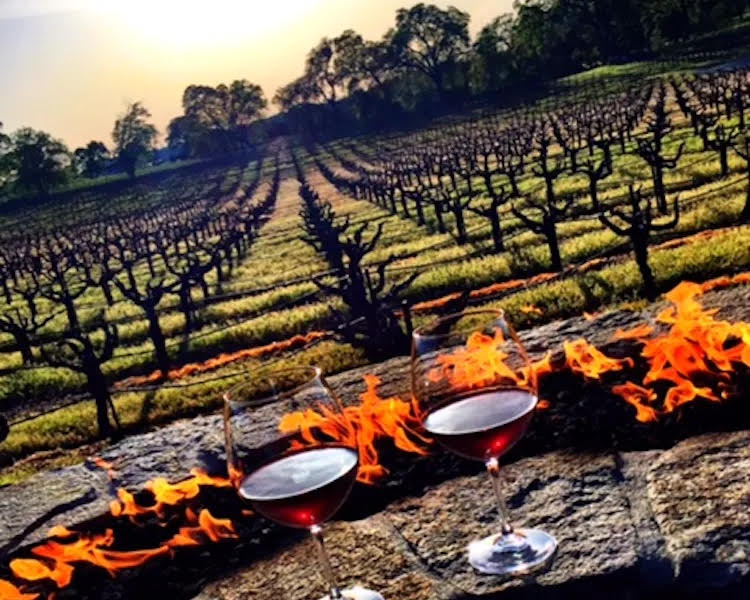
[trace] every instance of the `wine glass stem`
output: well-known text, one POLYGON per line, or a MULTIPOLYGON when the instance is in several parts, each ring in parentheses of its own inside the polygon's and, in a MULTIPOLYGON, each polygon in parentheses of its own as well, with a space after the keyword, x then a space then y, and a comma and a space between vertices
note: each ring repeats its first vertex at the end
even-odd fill
POLYGON ((314 541, 318 554, 320 564, 323 575, 330 589, 330 600, 341 600, 343 597, 338 587, 333 571, 328 554, 325 548, 322 533, 322 529, 319 525, 315 525, 310 528, 310 532, 314 541))
POLYGON ((502 489, 502 482, 500 478, 500 466, 497 458, 491 458, 486 463, 486 467, 491 480, 496 500, 501 521, 501 530, 503 535, 507 535, 513 533, 513 527, 510 522, 509 513, 502 489))

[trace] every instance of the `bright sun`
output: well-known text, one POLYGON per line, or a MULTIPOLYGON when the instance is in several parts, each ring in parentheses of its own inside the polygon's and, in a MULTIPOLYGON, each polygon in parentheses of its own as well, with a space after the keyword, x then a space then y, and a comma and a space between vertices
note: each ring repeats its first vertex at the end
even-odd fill
POLYGON ((257 39, 300 20, 316 8, 319 0, 101 0, 95 4, 95 10, 104 12, 115 18, 119 24, 125 25, 130 32, 149 41, 165 46, 183 47, 233 45, 252 37, 257 39))

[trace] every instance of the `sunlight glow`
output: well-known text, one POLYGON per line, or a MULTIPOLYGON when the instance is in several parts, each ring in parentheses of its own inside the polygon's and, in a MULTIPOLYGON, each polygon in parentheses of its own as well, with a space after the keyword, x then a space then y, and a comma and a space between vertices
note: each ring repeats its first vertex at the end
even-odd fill
POLYGON ((99 0, 91 7, 94 11, 107 13, 132 33, 145 41, 164 46, 180 47, 213 46, 232 46, 251 38, 264 37, 303 19, 316 8, 320 0, 151 0, 99 0))

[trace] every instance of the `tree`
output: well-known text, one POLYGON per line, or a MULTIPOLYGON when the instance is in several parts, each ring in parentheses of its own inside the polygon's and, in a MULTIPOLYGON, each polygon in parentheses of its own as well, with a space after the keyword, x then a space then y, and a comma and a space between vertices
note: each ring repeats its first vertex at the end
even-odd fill
POLYGON ((45 363, 52 367, 65 368, 81 373, 86 377, 88 390, 96 405, 98 431, 101 437, 111 436, 115 432, 109 418, 111 414, 118 431, 121 426, 111 396, 107 380, 101 366, 111 358, 119 341, 117 326, 106 322, 102 310, 94 321, 94 327, 84 331, 82 326, 77 303, 90 287, 81 269, 73 239, 59 233, 54 241, 46 241, 39 249, 38 271, 40 295, 64 310, 67 320, 67 326, 63 334, 52 343, 38 347, 45 363), (92 334, 94 330, 102 331, 101 342, 92 334))
POLYGON ((629 238, 634 254, 637 265, 641 273, 644 283, 644 293, 649 300, 654 300, 658 294, 654 278, 648 260, 648 249, 651 236, 654 231, 664 231, 675 227, 678 223, 680 218, 678 196, 673 199, 673 214, 669 222, 656 223, 652 198, 643 198, 640 189, 635 190, 631 184, 629 189, 630 212, 628 214, 618 208, 612 208, 606 212, 601 212, 599 216, 601 223, 619 236, 629 238))
POLYGON ((365 41, 362 36, 352 30, 346 30, 334 40, 335 55, 333 61, 337 79, 350 95, 357 90, 367 90, 376 89, 384 92, 388 76, 395 70, 395 59, 392 48, 386 41, 365 41))
POLYGON ((302 77, 301 77, 278 89, 274 95, 273 102, 282 108, 282 110, 288 111, 295 106, 302 104, 308 100, 309 95, 306 83, 302 77))
POLYGON ((29 128, 21 128, 10 137, 9 148, 3 160, 10 175, 20 186, 35 190, 41 195, 46 196, 52 186, 64 182, 66 178, 65 170, 70 164, 69 151, 62 141, 52 138, 50 134, 29 128))
POLYGON ((203 128, 195 117, 182 115, 170 120, 167 129, 167 145, 173 152, 187 156, 194 154, 201 154, 202 141, 205 139, 203 128))
POLYGON ((249 145, 249 127, 260 117, 267 106, 267 102, 261 87, 243 79, 234 81, 229 85, 221 84, 216 87, 201 85, 190 85, 184 91, 182 99, 184 118, 173 126, 170 122, 170 140, 173 135, 173 129, 189 136, 194 144, 201 138, 204 145, 207 138, 215 138, 224 146, 223 151, 228 152, 240 149, 246 149, 249 145))
POLYGON ((324 38, 307 55, 305 70, 303 77, 306 83, 308 99, 319 101, 321 100, 333 106, 338 99, 338 92, 342 82, 342 73, 338 72, 335 67, 337 61, 336 52, 336 41, 324 38))
POLYGON ((136 166, 140 158, 152 150, 157 133, 156 127, 147 120, 151 118, 151 114, 139 101, 128 105, 126 111, 116 120, 112 135, 115 145, 115 154, 119 162, 129 177, 134 178, 136 166))
POLYGON ((446 87, 446 77, 451 67, 467 54, 470 40, 468 31, 469 15, 453 7, 443 10, 436 6, 420 3, 409 9, 398 9, 396 17, 396 27, 388 36, 399 60, 405 67, 419 71, 429 77, 441 97, 445 97, 446 87))
POLYGON ((479 91, 498 91, 504 86, 515 72, 515 64, 512 49, 513 27, 513 15, 505 14, 495 19, 480 31, 473 46, 474 56, 472 67, 472 78, 474 87, 479 91))
POLYGON ((566 199, 558 199, 554 186, 555 182, 566 170, 564 158, 558 158, 551 164, 549 154, 550 156, 551 139, 543 135, 538 141, 539 147, 538 168, 533 169, 534 174, 544 179, 545 187, 545 201, 541 202, 532 197, 527 198, 527 210, 538 214, 537 220, 522 212, 516 206, 512 207, 512 213, 534 232, 545 236, 550 252, 551 267, 556 271, 562 271, 562 261, 557 230, 557 224, 563 219, 575 200, 574 196, 570 196, 566 199))
POLYGON ((109 151, 105 145, 99 141, 91 141, 84 147, 79 148, 74 151, 74 156, 78 172, 88 178, 94 178, 100 175, 104 169, 110 156, 109 151))
POLYGON ((746 191, 746 201, 740 216, 740 221, 744 223, 750 222, 750 136, 744 134, 741 141, 732 145, 736 153, 745 161, 746 165, 747 184, 746 191))
MULTIPOLYGON (((12 335, 25 365, 29 365, 35 361, 32 350, 32 342, 35 335, 47 324, 58 315, 53 310, 45 315, 40 315, 38 304, 39 284, 39 279, 27 263, 23 273, 4 281, 7 302, 0 312, 0 331, 12 335), (14 303, 10 302, 11 298, 9 293, 10 289, 23 299, 23 305, 19 302, 14 303)), ((6 278, 8 273, 2 272, 0 277, 6 278)))

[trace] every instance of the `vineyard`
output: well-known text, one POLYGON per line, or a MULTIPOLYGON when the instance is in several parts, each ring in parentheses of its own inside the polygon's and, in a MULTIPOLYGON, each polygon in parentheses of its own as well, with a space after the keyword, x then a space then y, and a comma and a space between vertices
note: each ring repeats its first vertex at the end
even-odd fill
POLYGON ((674 74, 619 81, 592 79, 521 108, 452 116, 416 132, 334 140, 275 138, 258 153, 230 163, 194 164, 151 180, 99 191, 91 187, 59 202, 54 198, 26 210, 8 206, 0 216, 0 409, 11 427, 0 449, 6 482, 16 481, 31 469, 23 460, 43 450, 41 461, 59 465, 95 451, 99 440, 217 408, 222 392, 244 371, 261 363, 318 364, 330 374, 408 351, 410 330, 433 315, 472 306, 500 306, 519 328, 615 306, 638 306, 686 279, 701 281, 748 269, 750 257, 750 70, 740 69, 708 73, 674 74), (82 447, 61 457, 53 450, 82 447))

